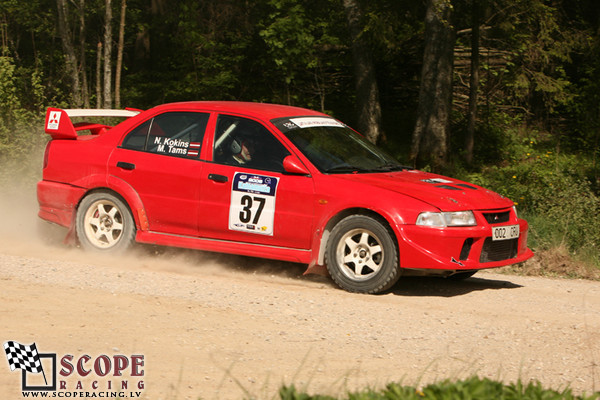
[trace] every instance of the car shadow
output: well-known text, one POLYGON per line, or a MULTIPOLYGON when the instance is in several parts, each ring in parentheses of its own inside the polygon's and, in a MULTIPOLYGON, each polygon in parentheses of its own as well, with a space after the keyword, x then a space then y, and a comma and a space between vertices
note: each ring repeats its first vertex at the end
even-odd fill
POLYGON ((415 277, 402 277, 389 293, 401 296, 426 297, 453 297, 468 294, 476 291, 491 290, 516 289, 523 286, 504 280, 493 279, 478 277, 473 277, 463 280, 455 280, 439 277, 415 277))
MULTIPOLYGON (((403 276, 398 282, 388 293, 400 296, 421 297, 455 297, 478 291, 516 289, 523 287, 510 281, 481 277, 472 277, 462 280, 457 280, 443 277, 421 276, 403 276)), ((271 275, 301 281, 318 282, 334 289, 340 289, 329 276, 312 274, 304 275, 306 268, 304 264, 231 255, 221 255, 222 264, 228 268, 249 273, 271 275)))

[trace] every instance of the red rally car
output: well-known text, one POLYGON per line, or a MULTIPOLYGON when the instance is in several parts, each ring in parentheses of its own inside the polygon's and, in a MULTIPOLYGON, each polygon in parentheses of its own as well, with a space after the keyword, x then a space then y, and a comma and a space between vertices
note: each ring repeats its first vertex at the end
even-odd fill
POLYGON ((528 222, 519 218, 512 201, 492 191, 454 179, 403 166, 340 121, 315 111, 282 105, 235 102, 183 102, 158 106, 148 110, 74 110, 48 109, 44 128, 51 137, 43 161, 43 179, 37 184, 40 218, 70 228, 83 248, 101 252, 121 252, 135 242, 173 246, 306 263, 309 271, 324 265, 337 285, 352 292, 377 293, 390 289, 404 272, 415 270, 461 278, 472 276, 477 270, 523 262, 534 255, 527 247, 528 222), (126 118, 114 126, 84 122, 72 123, 72 118, 97 116, 126 118))

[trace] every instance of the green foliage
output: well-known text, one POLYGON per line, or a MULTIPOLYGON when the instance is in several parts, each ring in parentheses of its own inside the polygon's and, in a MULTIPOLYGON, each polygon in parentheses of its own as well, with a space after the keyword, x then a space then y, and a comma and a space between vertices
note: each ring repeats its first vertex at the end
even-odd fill
POLYGON ((502 2, 505 7, 504 12, 497 14, 497 42, 502 50, 506 50, 508 57, 506 67, 504 102, 534 112, 527 117, 545 124, 549 123, 547 119, 561 107, 571 103, 574 99, 574 94, 570 89, 571 81, 564 66, 570 64, 572 54, 578 50, 582 38, 581 31, 572 29, 562 18, 562 10, 554 4, 538 0, 517 0, 519 1, 502 2))
POLYGON ((267 49, 270 63, 275 66, 274 77, 280 88, 274 93, 278 102, 290 104, 302 104, 325 111, 325 96, 338 89, 341 78, 340 72, 346 51, 344 40, 344 33, 340 34, 339 25, 345 26, 345 22, 341 15, 340 10, 336 10, 333 0, 301 2, 294 0, 269 0, 266 14, 261 20, 259 34, 267 49))
POLYGON ((15 72, 15 66, 12 58, 7 56, 0 56, 0 118, 9 125, 14 123, 15 114, 20 108, 20 103, 17 91, 15 72))
MULTIPOLYGON (((124 73, 124 84, 123 95, 124 103, 140 107, 145 107, 171 101, 214 99, 229 100, 236 99, 242 89, 244 72, 249 49, 253 41, 254 22, 251 15, 246 12, 243 4, 233 1, 208 1, 202 2, 186 0, 175 3, 162 10, 140 6, 133 15, 134 21, 140 23, 137 35, 147 40, 145 48, 134 57, 130 66, 124 73)), ((135 32, 129 37, 135 37, 135 32)))
POLYGON ((313 396, 297 390, 294 385, 289 386, 284 386, 280 388, 279 393, 279 398, 282 400, 336 400, 332 397, 328 396, 315 395, 313 396))
POLYGON ((530 220, 530 245, 538 249, 548 249, 552 247, 564 246, 574 254, 596 254, 600 248, 600 226, 597 222, 597 216, 600 211, 600 197, 594 185, 593 165, 587 158, 574 154, 560 154, 557 148, 550 147, 551 141, 548 137, 532 133, 524 135, 513 132, 503 147, 505 162, 483 168, 482 172, 467 174, 465 179, 498 192, 513 200, 521 212, 527 215, 530 220))
MULTIPOLYGON (((18 88, 20 82, 16 73, 17 69, 11 57, 5 56, 0 56, 0 165, 3 171, 0 175, 0 186, 9 180, 20 180, 31 183, 32 178, 37 171, 41 157, 40 153, 46 139, 40 129, 43 125, 40 114, 24 109, 21 105, 18 88)), ((39 85, 38 76, 33 75, 30 77, 32 86, 36 87, 40 97, 42 91, 39 85)))
MULTIPOLYGON (((384 390, 379 391, 367 390, 355 393, 349 393, 346 399, 351 400, 485 400, 489 399, 500 400, 593 400, 600 399, 600 393, 589 395, 574 395, 570 389, 559 391, 543 388, 539 382, 531 382, 524 384, 520 379, 517 383, 506 384, 486 378, 472 377, 467 379, 455 381, 446 380, 428 385, 421 389, 396 383, 388 384, 384 390)), ((280 399, 285 400, 335 400, 330 396, 310 395, 297 391, 293 385, 289 387, 285 386, 280 389, 280 399)))

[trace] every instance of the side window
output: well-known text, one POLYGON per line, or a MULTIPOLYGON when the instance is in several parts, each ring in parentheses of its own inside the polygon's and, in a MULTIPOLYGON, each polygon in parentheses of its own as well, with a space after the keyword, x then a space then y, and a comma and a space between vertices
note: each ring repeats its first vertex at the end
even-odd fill
POLYGON ((279 172, 283 172, 283 159, 290 154, 284 146, 262 125, 256 121, 244 118, 225 115, 219 115, 216 128, 213 151, 213 160, 218 163, 235 166, 244 166, 250 168, 279 172))
POLYGON ((125 138, 121 147, 128 149, 145 151, 153 153, 192 158, 198 158, 200 153, 200 149, 210 114, 203 113, 185 112, 169 112, 159 115, 133 129, 125 138))
POLYGON ((130 132, 126 137, 123 142, 121 147, 128 149, 144 151, 145 149, 148 131, 151 124, 153 120, 149 120, 140 125, 130 132))

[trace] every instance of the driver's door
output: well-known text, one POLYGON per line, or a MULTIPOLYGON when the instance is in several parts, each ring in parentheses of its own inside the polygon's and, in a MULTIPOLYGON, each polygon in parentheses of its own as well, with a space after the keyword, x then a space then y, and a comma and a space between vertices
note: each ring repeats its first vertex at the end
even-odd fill
POLYGON ((312 177, 285 174, 283 168, 283 159, 290 153, 269 130, 259 122, 251 119, 229 115, 219 115, 214 134, 213 149, 213 162, 205 165, 201 178, 201 193, 198 225, 200 236, 215 239, 302 249, 309 249, 313 229, 314 187, 312 177), (255 151, 250 162, 238 163, 226 153, 236 150, 229 144, 243 137, 254 142, 255 151))

